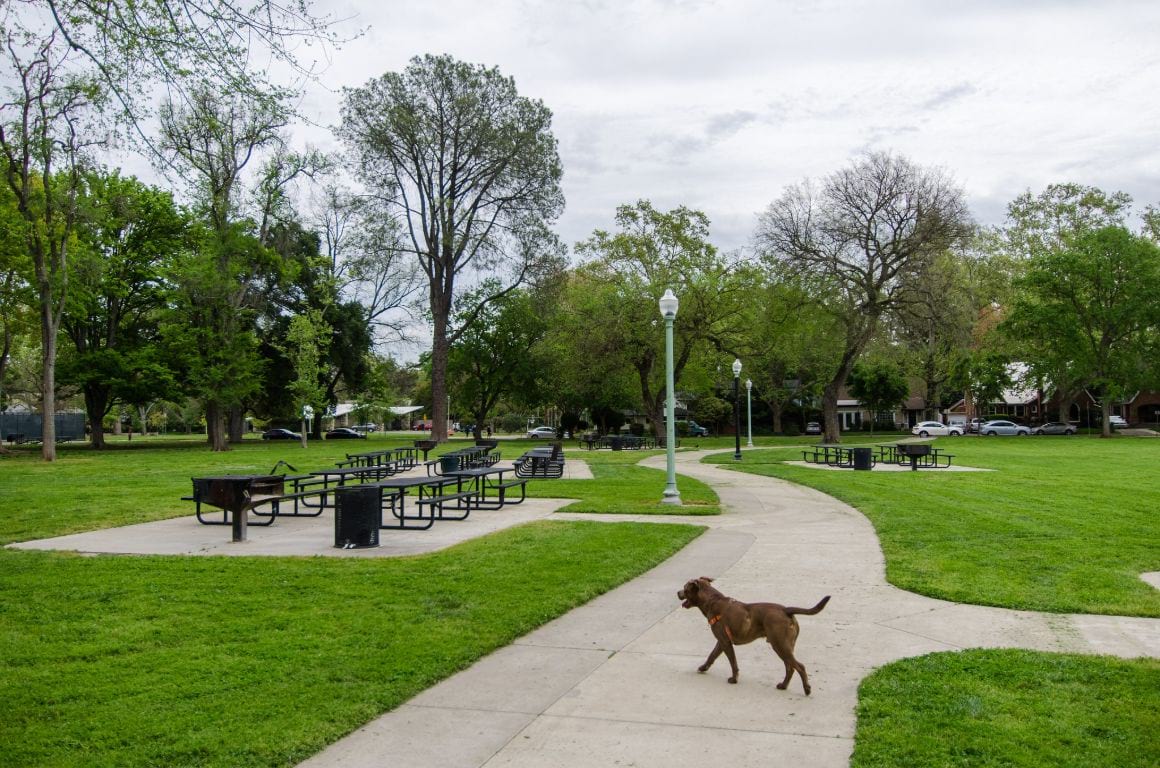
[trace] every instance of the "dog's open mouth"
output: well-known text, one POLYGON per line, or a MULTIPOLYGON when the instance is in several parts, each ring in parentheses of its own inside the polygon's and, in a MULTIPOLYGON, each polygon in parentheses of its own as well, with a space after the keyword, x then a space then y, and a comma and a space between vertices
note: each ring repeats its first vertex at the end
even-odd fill
POLYGON ((677 593, 678 599, 682 600, 682 607, 687 609, 693 607, 693 604, 690 598, 686 596, 685 590, 682 590, 677 593))

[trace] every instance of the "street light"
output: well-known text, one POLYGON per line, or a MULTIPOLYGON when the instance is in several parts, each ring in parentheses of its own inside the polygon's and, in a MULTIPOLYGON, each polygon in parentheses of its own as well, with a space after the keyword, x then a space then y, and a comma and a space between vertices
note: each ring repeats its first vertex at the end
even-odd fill
POLYGON ((751 448, 753 447, 752 434, 752 416, 751 399, 752 381, 748 378, 745 383, 747 391, 747 447, 751 448))
POLYGON ((673 343, 673 326, 680 302, 670 289, 666 290, 659 302, 659 308, 665 323, 666 367, 666 484, 663 494, 662 503, 680 505, 681 501, 679 491, 676 484, 675 461, 675 409, 673 343))
POLYGON ((733 390, 734 398, 735 424, 735 446, 734 461, 741 461, 740 436, 739 381, 742 364, 739 359, 735 359, 732 368, 734 376, 734 386, 733 390))

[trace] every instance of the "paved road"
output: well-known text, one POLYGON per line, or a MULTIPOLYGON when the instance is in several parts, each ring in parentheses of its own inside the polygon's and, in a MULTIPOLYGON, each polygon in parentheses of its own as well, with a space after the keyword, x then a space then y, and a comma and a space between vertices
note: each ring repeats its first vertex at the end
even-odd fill
MULTIPOLYGON (((363 766, 603 767, 617 765, 667 768, 718 765, 740 768, 785 763, 824 768, 846 766, 852 749, 857 685, 870 670, 894 660, 923 653, 978 647, 1025 647, 1043 650, 1160 656, 1160 620, 1054 615, 954 604, 913 595, 885 583, 883 557, 870 523, 855 510, 820 493, 777 480, 697 463, 704 453, 682 453, 679 471, 711 484, 720 496, 726 513, 716 518, 638 518, 652 522, 693 522, 712 529, 672 559, 627 584, 537 630, 378 719, 303 764, 311 768, 363 766), (713 576, 722 592, 742 600, 812 605, 826 593, 833 598, 821 615, 802 617, 798 656, 810 673, 813 695, 805 697, 796 678, 788 691, 775 690, 783 665, 759 642, 738 648, 740 683, 727 685, 728 663, 723 658, 704 676, 695 671, 714 644, 701 613, 681 609, 675 593, 688 577, 713 576)), ((645 462, 661 468, 663 456, 645 462)))

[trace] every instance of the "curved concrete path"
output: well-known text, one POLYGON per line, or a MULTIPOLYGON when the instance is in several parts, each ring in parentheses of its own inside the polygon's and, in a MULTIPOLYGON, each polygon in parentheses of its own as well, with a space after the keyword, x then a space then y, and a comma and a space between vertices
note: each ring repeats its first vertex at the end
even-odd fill
MULTIPOLYGON (((719 494, 726 513, 717 518, 645 517, 626 519, 703 524, 711 529, 675 557, 642 576, 527 635, 362 728, 303 764, 307 766, 654 766, 767 766, 772 762, 835 768, 847 765, 853 744, 856 692, 860 680, 874 668, 906 656, 974 647, 1022 647, 1053 651, 1160 656, 1160 620, 1042 614, 949 603, 904 592, 885 583, 883 557, 871 524, 857 511, 821 493, 778 480, 697 463, 707 452, 678 454, 681 473, 708 482, 719 494), (681 610, 675 594, 686 579, 702 575, 714 577, 722 592, 742 600, 811 605, 827 593, 833 598, 821 615, 803 617, 797 655, 810 672, 813 694, 805 698, 796 677, 787 692, 774 689, 783 667, 764 643, 739 647, 740 684, 727 685, 728 663, 723 658, 704 676, 695 671, 714 644, 700 612, 681 610)), ((663 456, 644 462, 660 468, 663 456)), ((558 515, 591 520, 590 515, 558 515)))

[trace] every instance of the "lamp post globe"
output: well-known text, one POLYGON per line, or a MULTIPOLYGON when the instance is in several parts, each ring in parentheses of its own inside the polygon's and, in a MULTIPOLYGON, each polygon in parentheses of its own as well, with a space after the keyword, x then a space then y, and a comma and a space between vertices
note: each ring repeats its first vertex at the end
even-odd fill
POLYGON ((674 380, 673 327, 679 306, 679 301, 670 288, 666 290, 659 302, 659 308, 665 323, 666 381, 666 485, 663 494, 662 503, 680 505, 681 501, 676 483, 675 462, 675 403, 674 380))
POLYGON ((742 364, 739 359, 735 359, 732 368, 734 376, 734 385, 733 389, 734 399, 734 405, 735 447, 735 452, 733 457, 735 461, 740 461, 742 457, 740 445, 740 419, 739 396, 740 373, 742 369, 742 364))

